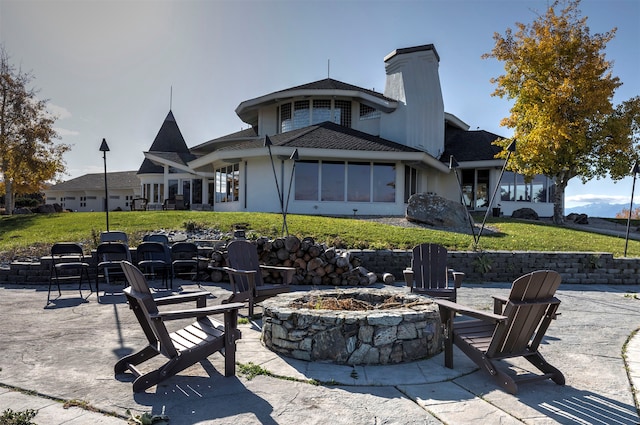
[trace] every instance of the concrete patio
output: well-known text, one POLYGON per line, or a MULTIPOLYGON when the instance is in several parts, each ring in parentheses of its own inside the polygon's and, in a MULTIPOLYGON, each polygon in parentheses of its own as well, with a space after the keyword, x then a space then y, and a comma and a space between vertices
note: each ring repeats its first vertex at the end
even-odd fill
MULTIPOLYGON (((259 341, 259 320, 241 325, 242 338, 238 343, 237 362, 257 364, 273 376, 260 375, 250 379, 238 371, 236 377, 224 378, 223 357, 217 354, 142 394, 133 394, 129 376, 114 377, 113 366, 119 357, 146 345, 146 339, 120 292, 122 286, 109 287, 99 304, 94 293, 84 302, 79 298, 76 285, 65 287, 62 297, 45 310, 46 286, 7 285, 0 287, 0 310, 3 324, 0 366, 0 411, 10 408, 16 412, 29 408, 39 410, 34 420, 37 424, 105 424, 126 423, 126 411, 169 415, 170 424, 411 424, 524 423, 531 424, 640 423, 631 384, 637 391, 640 385, 640 334, 626 344, 626 364, 621 353, 629 337, 640 325, 639 286, 562 285, 556 296, 562 301, 559 318, 551 326, 541 348, 542 355, 566 374, 566 386, 558 386, 549 381, 523 385, 516 397, 505 393, 456 349, 453 369, 444 368, 442 354, 429 359, 405 364, 351 367, 282 358, 264 348, 259 341), (63 400, 90 407, 96 411, 78 407, 63 408, 63 400)), ((508 294, 510 283, 498 284, 464 284, 458 295, 459 303, 488 310, 492 305, 491 295, 508 294)), ((225 285, 206 285, 202 287, 213 294, 210 304, 219 303, 229 292, 225 285)), ((199 290, 196 284, 178 280, 184 291, 199 290)), ((399 284, 386 287, 400 291, 406 290, 399 284)), ((527 368, 522 362, 514 361, 514 365, 527 368)))

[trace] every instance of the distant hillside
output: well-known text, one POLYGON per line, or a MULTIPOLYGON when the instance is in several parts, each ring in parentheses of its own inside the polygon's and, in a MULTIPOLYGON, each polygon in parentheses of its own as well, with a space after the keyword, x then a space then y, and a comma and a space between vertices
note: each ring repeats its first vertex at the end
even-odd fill
POLYGON ((620 204, 598 203, 593 203, 582 206, 569 208, 565 208, 565 216, 571 213, 586 214, 591 217, 614 218, 616 214, 620 212, 624 209, 628 209, 630 205, 626 204, 620 204))

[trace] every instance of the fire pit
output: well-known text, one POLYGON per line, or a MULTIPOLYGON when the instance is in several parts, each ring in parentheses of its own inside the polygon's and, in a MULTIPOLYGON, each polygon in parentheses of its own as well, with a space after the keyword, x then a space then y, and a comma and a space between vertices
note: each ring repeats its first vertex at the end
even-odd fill
POLYGON ((441 323, 437 305, 428 298, 397 291, 366 288, 358 289, 319 291, 281 294, 262 302, 264 308, 262 332, 262 342, 268 348, 285 356, 308 361, 325 361, 341 364, 357 365, 362 364, 392 364, 412 361, 432 356, 441 351, 441 323))

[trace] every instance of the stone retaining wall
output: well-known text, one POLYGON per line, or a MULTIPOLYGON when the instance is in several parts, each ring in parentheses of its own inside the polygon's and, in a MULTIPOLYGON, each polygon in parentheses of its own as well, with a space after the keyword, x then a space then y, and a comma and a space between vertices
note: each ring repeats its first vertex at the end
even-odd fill
MULTIPOLYGON (((450 268, 465 273, 465 282, 509 282, 526 273, 541 269, 550 269, 559 272, 564 283, 597 284, 640 284, 640 258, 614 258, 611 253, 571 252, 498 251, 453 251, 448 253, 448 263, 450 268)), ((364 267, 371 271, 392 273, 397 281, 403 280, 402 271, 411 264, 411 252, 402 250, 356 250, 351 252, 360 258, 364 267)))
MULTIPOLYGON (((566 253, 519 251, 487 251, 483 252, 465 251, 451 251, 449 255, 449 267, 466 274, 464 282, 485 282, 489 281, 504 282, 512 281, 520 275, 539 269, 551 269, 560 273, 564 283, 599 284, 621 284, 625 285, 640 284, 640 258, 615 258, 609 253, 566 252, 566 253)), ((402 271, 411 264, 411 252, 403 250, 351 250, 351 254, 360 258, 364 267, 368 270, 378 274, 391 273, 398 282, 403 280, 402 271)), ((0 269, 0 283, 28 284, 33 283, 48 283, 49 275, 49 266, 47 262, 35 263, 14 262, 7 268, 0 269)))

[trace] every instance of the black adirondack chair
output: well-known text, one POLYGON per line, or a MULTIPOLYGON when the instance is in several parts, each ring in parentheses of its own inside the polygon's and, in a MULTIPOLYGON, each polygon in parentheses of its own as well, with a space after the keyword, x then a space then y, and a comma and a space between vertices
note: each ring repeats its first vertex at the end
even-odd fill
POLYGON ((411 267, 403 271, 406 284, 413 293, 424 294, 436 298, 443 298, 455 302, 457 298, 457 290, 461 285, 464 277, 464 273, 454 271, 447 266, 447 251, 444 246, 436 244, 422 244, 413 248, 411 267), (449 281, 449 274, 453 279, 453 286, 449 281))
POLYGON ((488 372, 501 387, 511 394, 517 394, 519 383, 550 379, 563 386, 566 380, 560 371, 548 363, 538 351, 539 346, 552 320, 556 318, 556 313, 560 302, 554 295, 561 282, 561 277, 556 271, 542 270, 523 275, 514 281, 508 297, 494 297, 494 312, 479 311, 445 300, 434 300, 438 303, 445 330, 445 366, 453 369, 453 344, 457 346, 484 371, 488 372), (513 376, 498 368, 495 361, 522 356, 543 373, 541 374, 527 374, 513 376), (456 313, 473 318, 469 320, 454 320, 456 313))
POLYGON ((225 302, 248 302, 249 317, 253 315, 255 304, 278 294, 290 291, 290 287, 296 268, 287 267, 260 265, 256 246, 245 240, 234 240, 227 245, 229 267, 225 267, 230 279, 233 293, 225 302), (281 283, 275 284, 264 284, 262 271, 272 271, 281 273, 282 277, 281 283))
POLYGON ((133 383, 133 392, 141 392, 167 379, 216 352, 221 352, 225 357, 225 376, 235 376, 236 340, 241 338, 240 332, 237 328, 237 318, 238 310, 243 304, 235 303, 218 306, 206 307, 207 292, 202 292, 158 298, 153 298, 143 273, 128 261, 122 261, 121 266, 130 285, 124 291, 131 308, 134 312, 148 340, 149 344, 140 351, 124 357, 117 362, 114 368, 116 375, 129 371, 136 377, 133 383), (138 369, 139 365, 159 355, 166 357, 167 361, 157 369, 144 373, 138 369), (165 325, 165 321, 195 318, 193 323, 177 331, 170 333, 165 325), (159 311, 158 306, 181 303, 196 300, 196 308, 183 310, 159 311), (209 316, 217 314, 224 314, 224 323, 209 316))

